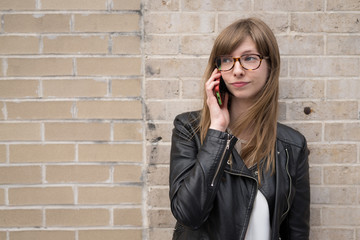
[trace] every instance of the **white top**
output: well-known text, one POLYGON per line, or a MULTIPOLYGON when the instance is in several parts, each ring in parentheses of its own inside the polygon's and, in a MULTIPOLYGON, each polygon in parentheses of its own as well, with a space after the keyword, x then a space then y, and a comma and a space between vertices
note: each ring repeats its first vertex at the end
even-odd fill
POLYGON ((266 199, 262 193, 258 190, 251 214, 247 231, 245 238, 245 240, 270 240, 271 235, 270 222, 270 217, 268 204, 266 199))

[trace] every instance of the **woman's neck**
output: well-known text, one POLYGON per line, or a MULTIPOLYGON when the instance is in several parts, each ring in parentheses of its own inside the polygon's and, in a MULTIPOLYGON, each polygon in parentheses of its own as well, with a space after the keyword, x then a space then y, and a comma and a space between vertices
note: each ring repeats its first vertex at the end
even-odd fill
MULTIPOLYGON (((240 99, 236 98, 233 97, 231 100, 231 105, 229 110, 230 112, 230 126, 229 124, 230 129, 235 127, 232 125, 236 124, 236 123, 241 116, 246 113, 247 110, 252 106, 253 102, 254 101, 244 99, 240 99)), ((248 140, 251 130, 250 128, 246 128, 241 132, 239 136, 235 136, 242 139, 248 140)))

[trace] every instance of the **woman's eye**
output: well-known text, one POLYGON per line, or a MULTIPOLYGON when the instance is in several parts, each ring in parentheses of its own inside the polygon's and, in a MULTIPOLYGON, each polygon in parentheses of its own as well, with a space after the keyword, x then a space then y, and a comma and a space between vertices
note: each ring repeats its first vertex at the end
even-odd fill
POLYGON ((244 56, 244 61, 249 62, 254 61, 258 61, 259 59, 259 57, 255 55, 250 55, 248 56, 244 56))
POLYGON ((232 58, 223 58, 222 61, 224 63, 231 63, 232 62, 232 58))

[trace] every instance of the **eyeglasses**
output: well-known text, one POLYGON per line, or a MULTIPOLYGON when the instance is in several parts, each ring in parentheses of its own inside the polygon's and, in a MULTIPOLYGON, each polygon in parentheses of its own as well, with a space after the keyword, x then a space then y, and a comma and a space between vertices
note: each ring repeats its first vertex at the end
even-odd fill
POLYGON ((263 59, 267 59, 270 57, 265 57, 258 54, 248 54, 238 57, 240 58, 235 58, 231 56, 219 56, 215 58, 215 64, 219 71, 228 71, 232 69, 238 60, 243 69, 248 70, 255 70, 259 68, 263 59))

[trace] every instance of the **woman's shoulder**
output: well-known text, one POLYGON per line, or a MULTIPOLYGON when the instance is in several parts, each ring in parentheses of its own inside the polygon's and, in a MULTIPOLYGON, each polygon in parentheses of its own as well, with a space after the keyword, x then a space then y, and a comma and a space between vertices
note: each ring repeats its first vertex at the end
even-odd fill
POLYGON ((306 144, 306 139, 303 134, 296 130, 284 124, 280 123, 278 123, 277 126, 277 139, 283 142, 285 142, 289 144, 297 146, 301 148, 306 144))
POLYGON ((175 126, 180 125, 191 125, 189 126, 194 127, 198 126, 200 118, 200 110, 198 111, 194 111, 184 112, 176 116, 174 120, 174 124, 175 126))

